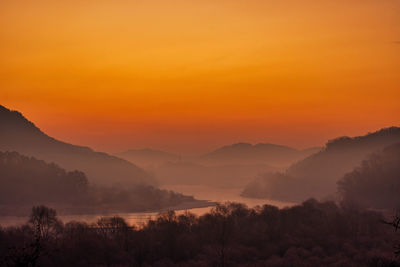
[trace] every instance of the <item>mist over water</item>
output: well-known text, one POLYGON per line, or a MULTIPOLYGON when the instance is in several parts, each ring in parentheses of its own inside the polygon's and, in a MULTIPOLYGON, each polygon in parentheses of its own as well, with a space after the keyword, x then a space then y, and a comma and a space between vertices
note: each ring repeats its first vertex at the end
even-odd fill
POLYGON ((288 207, 294 205, 294 203, 264 199, 250 198, 241 196, 242 188, 234 188, 230 187, 222 188, 207 186, 199 185, 195 186, 185 185, 172 185, 170 186, 163 186, 162 188, 168 189, 188 195, 193 195, 196 199, 208 200, 221 203, 227 202, 231 202, 242 203, 251 208, 256 206, 271 205, 276 206, 280 208, 288 207))
MULTIPOLYGON (((198 186, 188 185, 172 185, 160 187, 163 189, 170 190, 194 197, 195 198, 201 200, 207 200, 211 202, 225 203, 226 202, 233 202, 245 204, 247 207, 252 208, 256 206, 271 205, 281 208, 293 206, 295 203, 253 198, 241 197, 242 188, 220 188, 208 186, 196 185, 198 186)), ((66 223, 72 221, 83 221, 89 223, 95 223, 100 218, 106 216, 119 216, 125 219, 130 225, 143 225, 151 219, 155 219, 160 212, 143 212, 98 214, 64 215, 59 216, 60 220, 66 223)), ((6 227, 16 225, 21 225, 27 222, 29 216, 0 216, 0 226, 6 227)), ((177 214, 183 214, 187 211, 196 215, 201 216, 211 211, 214 207, 214 204, 208 207, 175 210, 177 214)))

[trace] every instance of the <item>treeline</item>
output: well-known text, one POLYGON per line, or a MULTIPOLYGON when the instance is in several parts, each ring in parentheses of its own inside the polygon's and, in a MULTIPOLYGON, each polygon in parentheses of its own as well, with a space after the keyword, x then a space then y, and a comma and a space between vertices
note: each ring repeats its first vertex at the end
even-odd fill
POLYGON ((394 257, 393 248, 396 242, 396 235, 391 227, 383 223, 383 216, 376 212, 361 210, 338 206, 332 202, 319 202, 315 200, 309 200, 300 205, 283 209, 267 205, 250 209, 241 204, 231 203, 216 206, 211 212, 199 217, 189 213, 178 215, 172 211, 161 214, 142 227, 130 226, 120 217, 100 218, 97 223, 71 222, 64 224, 58 220, 54 211, 43 206, 34 207, 29 222, 24 226, 0 229, 0 266, 230 266, 400 266, 400 262, 394 257))
POLYGON ((391 209, 396 209, 400 208, 400 143, 385 148, 381 153, 373 153, 368 159, 363 161, 360 167, 345 175, 338 183, 338 189, 343 201, 347 203, 366 208, 391 209))
POLYGON ((79 201, 82 196, 88 192, 88 180, 83 172, 76 171, 68 172, 53 163, 49 164, 41 160, 38 160, 32 157, 23 156, 16 152, 0 152, 0 204, 28 204, 38 202, 74 202, 79 201))
POLYGON ((348 149, 355 150, 357 149, 362 150, 366 148, 366 147, 374 149, 379 149, 380 147, 384 147, 389 145, 395 143, 399 142, 400 131, 400 127, 396 127, 392 126, 393 127, 384 128, 380 130, 363 136, 351 137, 347 137, 347 136, 336 138, 327 142, 326 146, 326 150, 339 150, 348 149))
POLYGON ((14 214, 23 215, 20 213, 26 214, 34 203, 44 203, 58 208, 65 213, 83 213, 135 211, 157 210, 178 205, 184 202, 197 202, 192 196, 185 196, 181 194, 166 190, 161 190, 148 185, 141 185, 115 186, 111 187, 91 185, 83 172, 77 171, 68 172, 53 163, 48 163, 34 158, 21 155, 16 152, 0 152, 0 215, 14 214))

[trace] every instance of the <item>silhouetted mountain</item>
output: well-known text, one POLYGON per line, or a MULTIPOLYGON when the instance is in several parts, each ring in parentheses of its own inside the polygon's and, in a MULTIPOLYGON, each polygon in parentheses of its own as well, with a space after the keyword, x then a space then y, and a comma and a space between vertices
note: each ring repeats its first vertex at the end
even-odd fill
POLYGON ((305 157, 320 150, 322 148, 312 148, 304 150, 299 150, 286 146, 271 144, 267 144, 261 143, 254 145, 246 143, 237 143, 229 146, 225 146, 203 156, 202 159, 208 161, 214 161, 226 163, 261 163, 273 165, 286 165, 305 157))
POLYGON ((269 198, 294 201, 301 201, 310 197, 316 197, 320 198, 335 194, 336 190, 336 182, 346 173, 351 171, 357 166, 371 153, 381 149, 389 145, 400 142, 400 128, 396 127, 391 127, 363 136, 351 138, 349 137, 341 137, 328 142, 323 150, 308 157, 292 165, 284 173, 272 173, 266 174, 258 178, 247 186, 243 193, 244 196, 269 198))
POLYGON ((150 149, 130 149, 132 150, 127 150, 127 151, 116 154, 117 156, 125 159, 134 163, 142 166, 153 165, 162 163, 170 161, 175 161, 180 159, 180 156, 170 153, 162 151, 150 149))
POLYGON ((338 190, 344 204, 360 206, 364 208, 395 209, 400 208, 400 143, 398 143, 385 148, 382 152, 373 154, 363 161, 361 165, 351 172, 346 174, 338 183, 338 190))
POLYGON ((142 169, 127 161, 104 153, 94 151, 87 147, 78 146, 59 141, 45 134, 31 122, 26 119, 22 114, 16 111, 12 111, 0 105, 0 151, 16 151, 29 156, 33 156, 37 158, 56 163, 67 170, 73 170, 77 169, 85 172, 89 179, 94 182, 104 184, 127 183, 133 183, 154 184, 154 179, 142 169))

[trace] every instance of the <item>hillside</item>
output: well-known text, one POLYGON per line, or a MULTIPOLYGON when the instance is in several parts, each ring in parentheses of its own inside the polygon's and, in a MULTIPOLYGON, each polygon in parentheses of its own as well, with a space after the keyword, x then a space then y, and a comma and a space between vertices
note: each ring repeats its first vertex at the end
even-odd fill
POLYGON ((247 186, 243 192, 243 196, 254 197, 269 198, 294 201, 301 201, 310 197, 324 198, 325 197, 333 197, 336 193, 336 182, 343 177, 343 175, 351 171, 360 164, 368 155, 394 143, 400 142, 400 128, 396 127, 389 127, 364 136, 352 137, 341 137, 328 142, 323 150, 308 157, 290 166, 285 172, 264 174, 256 179, 247 186))
POLYGON ((68 172, 61 168, 55 164, 49 164, 41 160, 30 157, 23 156, 16 152, 0 152, 0 204, 22 204, 29 204, 41 202, 53 202, 74 203, 84 196, 88 190, 88 182, 84 173, 77 171, 68 172))
POLYGON ((26 118, 18 111, 12 111, 0 105, 0 151, 16 151, 25 155, 31 156, 51 162, 55 162, 63 168, 70 170, 79 170, 85 172, 91 182, 102 184, 116 184, 120 183, 139 184, 155 184, 154 179, 146 172, 142 169, 127 161, 104 153, 94 151, 87 147, 77 146, 57 140, 47 135, 26 118))
POLYGON ((341 198, 344 203, 354 206, 360 206, 364 208, 388 209, 392 210, 400 208, 400 143, 398 143, 385 148, 382 152, 373 154, 363 161, 361 165, 351 172, 346 174, 338 183, 338 190, 341 198))

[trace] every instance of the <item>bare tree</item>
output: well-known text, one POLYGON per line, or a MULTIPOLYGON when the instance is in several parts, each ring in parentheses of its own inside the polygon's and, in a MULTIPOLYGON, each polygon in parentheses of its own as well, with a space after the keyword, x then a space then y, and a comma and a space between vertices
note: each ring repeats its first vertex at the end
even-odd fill
MULTIPOLYGON (((394 229, 395 233, 396 232, 400 229, 400 213, 398 212, 393 218, 391 221, 382 221, 386 224, 391 225, 394 229)), ((395 253, 396 255, 400 255, 400 244, 396 244, 394 248, 395 248, 395 253)))
POLYGON ((57 230, 61 223, 57 218, 56 212, 55 210, 42 205, 40 206, 33 206, 29 221, 32 225, 36 235, 41 239, 46 240, 49 238, 50 234, 54 234, 57 230))

